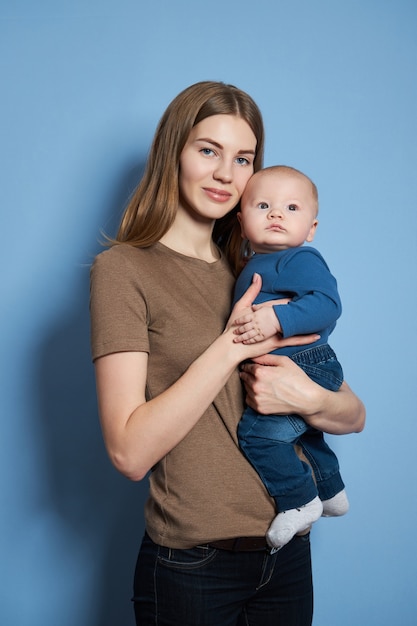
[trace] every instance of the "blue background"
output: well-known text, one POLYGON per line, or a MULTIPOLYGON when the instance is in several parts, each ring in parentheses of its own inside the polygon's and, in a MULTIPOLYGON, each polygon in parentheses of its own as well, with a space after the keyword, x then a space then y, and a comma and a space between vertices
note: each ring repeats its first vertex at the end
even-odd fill
POLYGON ((93 374, 89 352, 88 303, 89 264, 99 250, 100 231, 113 232, 127 198, 138 180, 157 121, 170 100, 188 84, 207 79, 229 81, 248 91, 261 106, 267 131, 266 164, 283 163, 302 169, 316 181, 321 196, 320 223, 315 242, 338 279, 345 310, 331 341, 343 364, 347 380, 368 406, 367 428, 362 434, 329 438, 340 459, 351 502, 351 511, 344 519, 323 519, 316 524, 312 535, 316 600, 314 626, 412 626, 417 620, 416 466, 415 461, 416 309, 417 157, 417 5, 415 0, 265 0, 251 1, 135 0, 1 0, 0 7, 1 302, 0 623, 4 626, 130 626, 133 622, 130 595, 132 572, 143 527, 142 510, 147 485, 130 483, 113 470, 105 454, 98 425, 93 374))

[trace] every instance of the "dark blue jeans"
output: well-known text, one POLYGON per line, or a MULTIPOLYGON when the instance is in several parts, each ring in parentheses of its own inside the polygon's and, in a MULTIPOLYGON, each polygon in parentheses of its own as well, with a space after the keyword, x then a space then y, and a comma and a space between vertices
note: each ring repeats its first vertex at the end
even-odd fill
MULTIPOLYGON (((345 487, 341 477, 337 457, 325 441, 322 432, 309 427, 303 419, 296 415, 260 415, 248 407, 245 411, 239 424, 238 431, 240 446, 248 459, 260 476, 271 496, 275 499, 278 511, 296 508, 310 501, 318 495, 323 501, 331 498, 345 487), (301 461, 294 448, 295 443, 300 445, 311 466, 301 461), (311 467, 314 472, 317 484, 313 481, 311 467)), ((291 357, 309 376, 313 380, 325 388, 336 391, 343 382, 343 372, 334 352, 327 343, 295 353, 291 357)))
POLYGON ((134 606, 137 626, 311 626, 312 620, 313 598, 309 535, 294 538, 278 552, 272 555, 266 550, 251 552, 234 552, 216 549, 206 545, 184 550, 165 548, 156 544, 145 534, 138 557, 134 582, 134 606))

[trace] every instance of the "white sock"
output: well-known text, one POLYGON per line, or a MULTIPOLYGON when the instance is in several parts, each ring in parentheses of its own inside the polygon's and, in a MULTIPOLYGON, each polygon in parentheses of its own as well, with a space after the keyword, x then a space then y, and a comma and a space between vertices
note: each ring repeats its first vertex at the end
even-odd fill
POLYGON ((323 507, 323 511, 322 516, 325 517, 341 516, 347 513, 349 509, 349 503, 345 489, 344 489, 338 493, 330 499, 322 501, 323 507))
POLYGON ((308 529, 312 523, 316 521, 321 516, 323 508, 321 501, 317 495, 312 501, 298 508, 288 510, 280 513, 276 516, 267 532, 266 536, 268 544, 273 548, 279 549, 289 542, 293 537, 297 533, 308 529))

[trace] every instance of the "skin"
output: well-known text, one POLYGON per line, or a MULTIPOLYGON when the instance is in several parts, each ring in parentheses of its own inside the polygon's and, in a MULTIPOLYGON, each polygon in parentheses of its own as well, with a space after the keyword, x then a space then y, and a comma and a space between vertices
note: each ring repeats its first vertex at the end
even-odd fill
POLYGON ((228 115, 216 115, 205 119, 193 128, 181 154, 179 180, 180 200, 174 224, 161 240, 163 244, 181 253, 211 262, 219 258, 211 237, 215 219, 222 217, 232 210, 239 201, 250 177, 253 173, 253 164, 256 148, 256 139, 248 124, 240 118, 228 115))
POLYGON ((365 408, 362 402, 351 390, 345 381, 337 392, 329 391, 313 382, 288 356, 265 355, 254 359, 254 363, 244 365, 240 375, 245 385, 246 393, 246 403, 259 413, 264 414, 300 414, 310 426, 327 433, 337 435, 361 432, 365 425, 365 408))
POLYGON ((314 197, 311 183, 308 178, 300 174, 284 171, 264 170, 258 172, 252 177, 247 186, 241 202, 241 211, 238 215, 242 233, 242 237, 250 240, 253 251, 259 254, 273 252, 301 246, 305 241, 309 242, 313 241, 318 222, 317 217, 317 202, 314 197))
MULTIPOLYGON (((233 326, 228 324, 226 329, 171 387, 150 401, 146 401, 145 394, 148 355, 142 352, 127 352, 110 354, 95 360, 97 390, 100 418, 105 442, 110 459, 118 470, 132 480, 141 480, 152 467, 183 439, 198 421, 240 362, 262 356, 275 348, 286 345, 305 345, 306 337, 295 337, 285 340, 275 337, 252 346, 234 342, 233 326)), ((215 219, 224 215, 237 203, 253 171, 253 158, 256 148, 256 139, 248 124, 241 117, 217 115, 205 119, 194 127, 180 157, 180 201, 173 225, 161 240, 163 244, 181 253, 211 263, 219 257, 211 237, 215 219)), ((253 368, 244 372, 242 376, 253 401, 266 402, 267 395, 282 395, 281 404, 285 405, 284 394, 290 389, 288 396, 293 403, 299 385, 300 405, 314 395, 309 384, 294 372, 288 376, 281 393, 279 382, 272 385, 265 380, 259 395, 255 390, 264 376, 253 368)), ((351 418, 342 417, 345 426, 348 419, 357 426, 361 420, 359 406, 355 406, 356 396, 338 392, 333 403, 338 406, 341 413, 350 412, 351 418)), ((261 286, 261 278, 255 275, 253 284, 232 311, 231 320, 248 311, 261 286)), ((324 424, 326 420, 326 405, 331 403, 317 396, 316 406, 324 424)), ((299 406, 298 414, 304 415, 307 407, 299 406)), ((253 367, 269 371, 273 370, 253 363, 253 367)))

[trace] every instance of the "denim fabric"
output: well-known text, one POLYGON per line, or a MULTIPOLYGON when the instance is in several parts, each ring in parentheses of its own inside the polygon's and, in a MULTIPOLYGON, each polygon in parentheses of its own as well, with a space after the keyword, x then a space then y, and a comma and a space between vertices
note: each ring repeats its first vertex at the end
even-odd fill
POLYGON ((334 351, 327 343, 322 345, 300 351, 291 356, 291 359, 301 367, 309 376, 313 380, 327 389, 335 391, 339 389, 343 381, 343 371, 334 351))
MULTIPOLYGON (((238 431, 240 445, 246 456, 260 476, 270 494, 275 499, 278 512, 298 507, 310 501, 318 494, 322 500, 330 499, 345 487, 340 475, 337 457, 324 440, 323 433, 309 427, 303 419, 296 415, 260 415, 248 407, 245 411, 239 424, 238 431), (313 480, 310 466, 300 460, 294 449, 295 443, 299 444, 314 471, 317 487, 313 480)), ((315 382, 328 389, 336 391, 343 382, 343 371, 334 352, 328 343, 298 352, 291 357, 315 382)))
POLYGON ((310 546, 309 535, 296 537, 273 556, 267 550, 254 552, 231 552, 217 549, 204 545, 184 550, 165 548, 156 544, 145 534, 139 554, 135 574, 133 599, 137 626, 278 626, 311 626, 313 601, 310 546))

